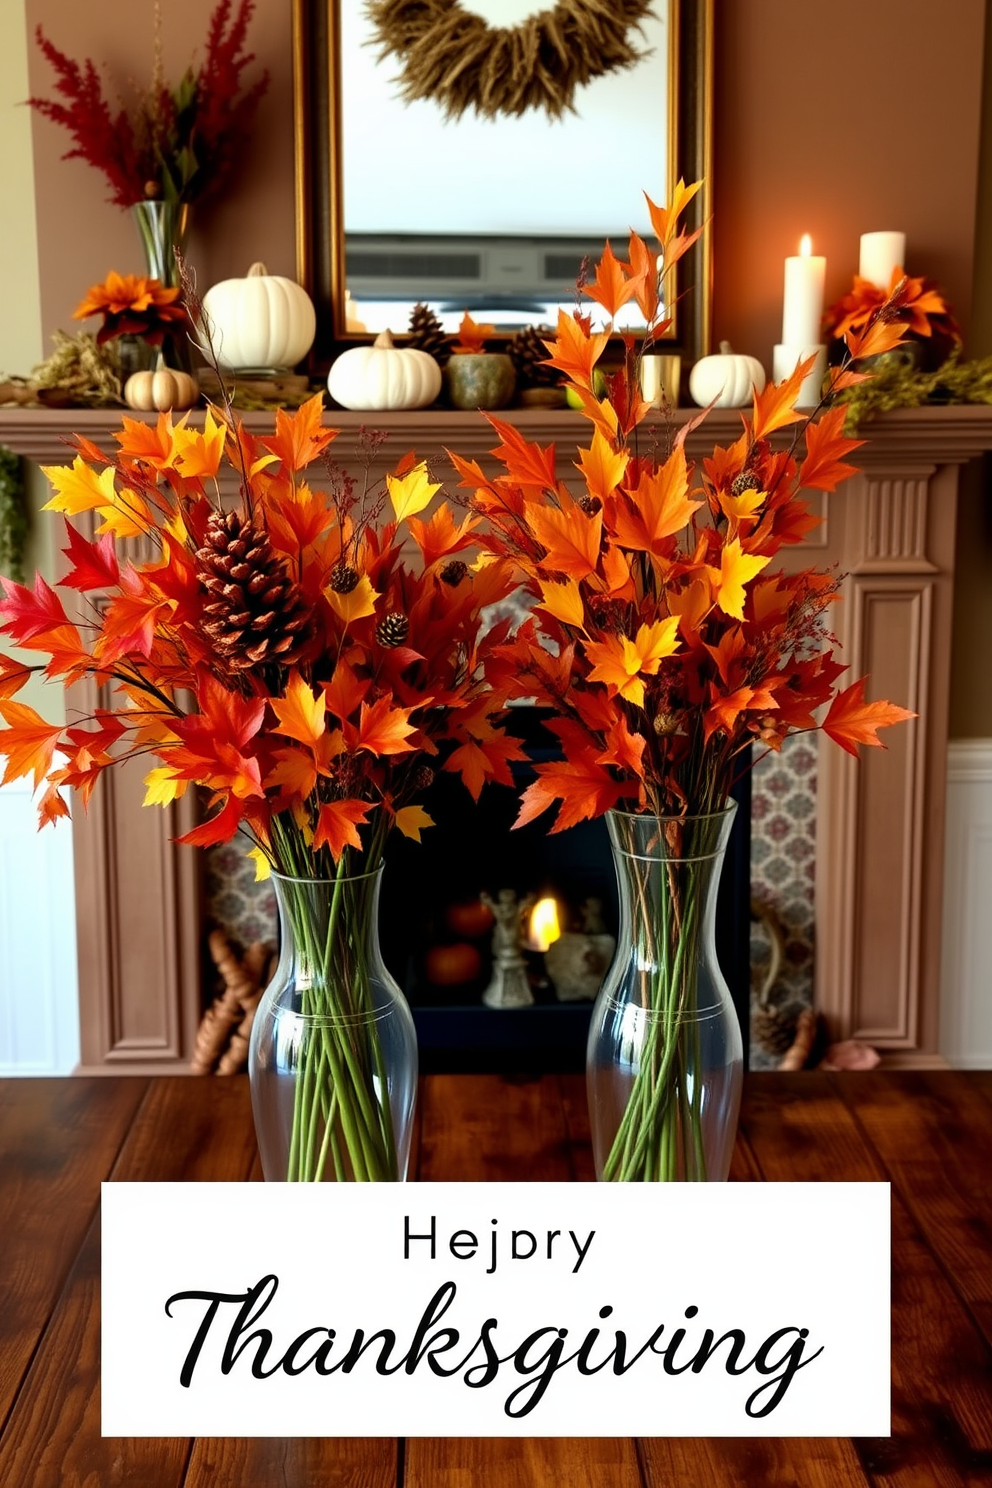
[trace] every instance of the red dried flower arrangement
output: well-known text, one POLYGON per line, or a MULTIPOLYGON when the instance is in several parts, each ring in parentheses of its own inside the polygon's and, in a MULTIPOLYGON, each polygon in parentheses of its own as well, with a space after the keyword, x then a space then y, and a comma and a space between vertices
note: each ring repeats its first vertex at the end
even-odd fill
POLYGON ((229 170, 256 107, 268 84, 268 71, 241 93, 244 71, 255 58, 244 50, 248 25, 254 9, 254 0, 242 0, 232 15, 233 0, 218 0, 209 24, 204 58, 198 72, 189 67, 176 87, 169 88, 161 78, 160 11, 156 5, 155 61, 152 82, 131 113, 125 106, 115 112, 108 101, 96 65, 88 57, 81 66, 62 53, 38 26, 37 43, 57 74, 56 89, 66 102, 32 97, 27 102, 45 117, 69 131, 75 143, 63 158, 81 158, 107 176, 112 201, 123 208, 148 199, 190 202, 199 197, 229 170))

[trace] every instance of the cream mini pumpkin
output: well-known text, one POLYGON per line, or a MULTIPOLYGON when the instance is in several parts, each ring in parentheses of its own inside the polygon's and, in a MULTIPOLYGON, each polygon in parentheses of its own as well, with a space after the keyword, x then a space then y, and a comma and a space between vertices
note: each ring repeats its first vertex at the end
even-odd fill
POLYGON ((440 366, 431 355, 416 349, 395 347, 390 331, 386 330, 378 335, 372 345, 353 348, 342 353, 331 366, 328 381, 329 395, 342 407, 352 410, 395 410, 424 407, 433 402, 441 391, 442 377, 440 366))
POLYGON ((720 353, 703 358, 694 365, 689 378, 689 389, 694 402, 703 407, 710 406, 729 408, 743 407, 750 402, 754 391, 760 392, 765 388, 766 378, 762 364, 755 358, 733 353, 728 342, 721 342, 720 353))
POLYGON ((203 297, 203 309, 216 357, 221 366, 233 370, 294 368, 307 354, 313 343, 316 330, 316 317, 313 304, 305 290, 293 280, 268 273, 264 263, 254 263, 245 277, 222 281, 210 288, 203 297))
POLYGON ((141 411, 165 411, 171 409, 188 409, 197 402, 199 395, 198 384, 192 376, 184 372, 161 366, 154 370, 144 370, 133 373, 125 383, 123 391, 124 400, 129 407, 141 411))

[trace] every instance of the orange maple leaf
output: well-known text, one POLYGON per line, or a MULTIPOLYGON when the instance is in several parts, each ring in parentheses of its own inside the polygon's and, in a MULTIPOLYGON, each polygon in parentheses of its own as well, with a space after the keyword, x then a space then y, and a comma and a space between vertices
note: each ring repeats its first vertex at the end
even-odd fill
POLYGON ((347 845, 361 851, 362 845, 357 827, 365 823, 372 808, 370 804, 351 799, 344 799, 323 804, 320 809, 313 844, 315 851, 326 844, 329 848, 336 863, 347 845))
POLYGON ((465 311, 459 326, 458 338, 451 349, 457 354, 476 354, 482 351, 485 339, 495 334, 495 325, 486 323, 482 324, 476 323, 469 312, 465 311))
POLYGON ((326 695, 320 693, 316 695, 298 671, 294 669, 287 682, 283 696, 271 698, 271 707, 278 721, 276 732, 313 748, 317 745, 326 729, 326 716, 327 706, 326 695))
POLYGON ((555 823, 549 830, 549 834, 561 832, 583 820, 594 818, 615 807, 620 798, 630 792, 630 782, 618 782, 589 752, 580 759, 537 766, 537 779, 522 793, 520 810, 513 828, 522 827, 559 801, 560 805, 555 823))
POLYGON ((337 436, 338 431, 322 427, 323 395, 318 393, 306 401, 294 412, 278 408, 275 415, 276 431, 274 435, 262 438, 261 443, 281 461, 286 470, 296 472, 311 463, 337 436))
POLYGON ((789 378, 779 383, 769 383, 762 392, 754 391, 752 437, 755 442, 766 437, 772 432, 802 419, 807 415, 794 407, 803 382, 813 366, 814 358, 810 357, 800 362, 789 378))
POLYGON ((549 570, 560 572, 580 581, 595 571, 598 562, 602 532, 602 512, 587 514, 567 496, 562 496, 568 505, 564 508, 555 508, 536 502, 526 502, 525 508, 532 534, 548 551, 541 564, 549 570))
POLYGON ((554 341, 544 343, 550 354, 548 364, 557 368, 580 387, 588 390, 592 388, 593 369, 609 342, 609 332, 589 333, 575 316, 559 309, 557 333, 554 341))
POLYGON ((0 732, 0 754, 6 757, 7 763, 1 783, 7 784, 29 773, 33 773, 35 788, 39 787, 51 770, 55 748, 58 744, 62 730, 60 726, 52 726, 28 705, 10 700, 2 700, 0 704, 0 715, 9 726, 0 732))
POLYGON ((12 697, 19 691, 32 674, 32 669, 20 662, 0 652, 0 699, 12 697))
POLYGON ((389 695, 385 695, 370 706, 363 701, 361 705, 359 722, 356 730, 353 725, 345 726, 345 738, 351 750, 365 750, 377 756, 398 754, 412 751, 414 747, 408 740, 410 735, 417 730, 408 721, 413 708, 393 708, 389 695))
POLYGON ((665 553, 665 540, 686 527, 693 515, 704 504, 688 498, 688 471, 684 449, 678 447, 666 460, 660 471, 641 470, 638 485, 627 492, 627 499, 620 498, 613 509, 612 524, 617 540, 626 548, 646 551, 660 557, 665 553))
POLYGON ((479 518, 470 513, 456 526, 448 503, 442 503, 427 522, 417 517, 408 517, 407 528, 421 552, 424 570, 429 569, 442 558, 473 544, 472 533, 479 523, 479 518))
POLYGON ((640 287, 640 279, 643 272, 631 271, 631 265, 622 263, 615 256, 608 240, 602 255, 596 266, 596 279, 583 285, 584 295, 602 305, 613 320, 621 307, 636 296, 640 287))
POLYGON ((558 487, 554 443, 544 448, 526 440, 516 427, 487 414, 488 420, 501 439, 501 444, 490 453, 504 464, 511 479, 522 488, 556 491, 558 487))
POLYGON ((674 239, 678 220, 689 203, 699 191, 703 183, 701 179, 687 186, 680 176, 673 191, 670 203, 666 206, 656 204, 645 194, 653 229, 663 248, 668 247, 674 239))
POLYGON ((862 445, 865 441, 845 437, 843 431, 847 409, 841 405, 824 413, 816 422, 809 425, 805 431, 806 454, 801 466, 800 479, 804 487, 825 491, 833 491, 839 483, 855 473, 857 468, 843 461, 843 456, 862 445))
POLYGON ((858 744, 883 747, 876 730, 915 718, 917 714, 883 700, 871 703, 865 700, 864 691, 867 678, 863 677, 834 697, 822 725, 823 731, 848 752, 856 757, 858 744))
MULTIPOLYGON (((631 271, 637 275, 636 301, 647 325, 653 325, 658 311, 659 303, 659 270, 656 256, 638 234, 632 230, 629 241, 629 256, 631 271)), ((658 327, 654 335, 658 334, 658 327)))
POLYGON ((678 644, 678 619, 671 616, 649 624, 642 624, 633 640, 626 636, 607 636, 603 642, 591 642, 586 645, 586 656, 593 664, 588 674, 588 680, 605 684, 612 694, 618 694, 638 707, 644 707, 645 688, 640 675, 656 675, 662 659, 674 652, 678 644))
POLYGON ((478 799, 483 786, 489 779, 511 787, 514 783, 509 763, 526 759, 526 753, 517 741, 501 733, 485 739, 473 738, 465 740, 445 761, 444 770, 459 774, 474 800, 478 799))

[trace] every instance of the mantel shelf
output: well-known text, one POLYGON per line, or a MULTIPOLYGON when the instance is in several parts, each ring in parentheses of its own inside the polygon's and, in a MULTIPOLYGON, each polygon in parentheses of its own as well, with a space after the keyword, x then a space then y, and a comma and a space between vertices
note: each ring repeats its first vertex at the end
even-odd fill
MULTIPOLYGON (((984 405, 936 405, 884 413, 864 425, 860 433, 866 444, 857 458, 864 467, 962 464, 992 447, 992 407, 984 405)), ((498 442, 485 414, 432 408, 424 410, 355 413, 337 409, 325 412, 324 423, 341 431, 333 452, 338 461, 359 456, 363 431, 383 431, 388 435, 379 463, 391 464, 411 446, 428 455, 449 446, 465 458, 480 458, 498 442)), ((72 436, 77 433, 113 449, 112 433, 120 427, 122 415, 153 423, 156 415, 121 410, 0 408, 0 442, 38 464, 70 463, 72 456, 72 436)), ((574 410, 509 409, 493 415, 515 426, 529 439, 544 445, 554 442, 564 452, 588 442, 590 425, 574 410)), ((714 410, 688 435, 687 448, 691 458, 699 458, 715 446, 730 444, 741 433, 741 410, 714 410)), ((245 428, 256 434, 272 429, 274 415, 266 410, 242 413, 245 428)), ((664 447, 667 420, 656 414, 643 426, 649 438, 656 435, 664 447)), ((677 428, 696 416, 700 410, 678 409, 670 418, 677 428)), ((202 422, 202 409, 189 415, 194 422, 202 422)))

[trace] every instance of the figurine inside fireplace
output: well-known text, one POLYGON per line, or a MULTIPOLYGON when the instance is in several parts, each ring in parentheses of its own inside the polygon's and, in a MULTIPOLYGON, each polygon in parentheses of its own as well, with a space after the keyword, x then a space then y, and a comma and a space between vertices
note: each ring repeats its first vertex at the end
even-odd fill
POLYGON ((495 901, 484 891, 480 896, 482 904, 491 911, 495 921, 492 940, 492 972, 490 982, 483 994, 483 1003, 490 1008, 522 1008, 534 1003, 524 955, 524 917, 536 901, 531 893, 521 902, 512 888, 500 889, 495 901))

